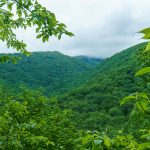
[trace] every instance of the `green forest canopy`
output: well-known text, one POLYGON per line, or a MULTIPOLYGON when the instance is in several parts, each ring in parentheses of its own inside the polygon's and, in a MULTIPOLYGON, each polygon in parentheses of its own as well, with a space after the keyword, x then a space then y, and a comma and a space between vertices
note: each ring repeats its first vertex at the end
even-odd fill
MULTIPOLYGON (((150 71, 149 66, 150 65, 149 58, 150 43, 139 45, 107 59, 96 68, 92 69, 92 74, 88 73, 89 78, 96 74, 90 81, 82 85, 76 90, 62 96, 49 98, 45 96, 38 90, 32 91, 25 89, 14 95, 10 87, 5 87, 1 86, 0 108, 0 149, 17 150, 24 149, 53 149, 84 150, 88 149, 97 150, 118 150, 122 149, 137 150, 146 150, 150 149, 150 124, 149 117, 150 113, 149 86, 149 75, 150 71), (120 98, 123 98, 120 103, 121 109, 118 104, 120 98), (136 47, 137 53, 132 53, 136 47), (123 97, 127 94, 130 95, 124 98, 123 97), (139 68, 140 70, 136 73, 139 68)), ((62 33, 73 37, 73 34, 67 31, 65 25, 56 20, 55 15, 40 5, 37 1, 25 0, 0 0, 0 23, 0 39, 6 42, 8 47, 11 47, 24 54, 29 55, 29 53, 26 49, 26 44, 21 41, 17 40, 13 29, 21 28, 19 27, 26 29, 26 27, 36 25, 37 38, 41 38, 43 42, 47 41, 51 35, 57 36, 60 40, 62 33), (14 19, 14 15, 12 11, 12 7, 16 8, 17 19, 14 19)), ((16 63, 16 58, 8 56, 1 56, 1 62, 6 62, 9 60, 16 63)), ((144 34, 144 39, 150 39, 150 28, 146 28, 140 32, 144 34)))
MULTIPOLYGON (((53 61, 49 64, 45 61, 44 67, 47 63, 47 69, 51 64, 54 68, 57 66, 57 62, 67 64, 68 60, 72 64, 72 68, 79 68, 79 72, 72 70, 77 76, 73 75, 72 79, 74 82, 68 82, 73 85, 75 81, 78 82, 76 89, 70 89, 70 93, 62 92, 60 97, 59 90, 55 92, 55 97, 51 97, 49 98, 43 95, 41 90, 32 91, 25 89, 25 86, 18 91, 18 87, 11 89, 15 82, 24 80, 23 76, 19 76, 21 69, 22 67, 27 77, 29 77, 31 71, 36 71, 38 75, 41 71, 37 63, 38 69, 34 69, 34 62, 38 62, 42 57, 46 60, 45 56, 46 53, 36 53, 27 59, 26 57, 16 65, 9 63, 1 65, 1 70, 7 70, 7 74, 2 72, 3 81, 1 81, 1 119, 2 126, 1 139, 4 143, 0 145, 5 149, 25 149, 29 147, 36 150, 38 146, 43 149, 85 149, 88 147, 95 147, 99 149, 105 148, 109 149, 110 145, 116 149, 123 149, 128 146, 128 143, 131 139, 132 147, 138 148, 136 147, 141 143, 138 131, 141 127, 148 128, 149 121, 142 118, 143 123, 137 124, 137 117, 139 117, 138 113, 133 114, 133 105, 129 104, 125 106, 120 107, 119 104, 120 99, 135 92, 144 90, 145 92, 149 90, 149 88, 145 81, 146 80, 145 76, 140 79, 134 77, 135 73, 140 67, 141 60, 146 66, 149 62, 143 61, 146 56, 141 55, 143 48, 147 45, 145 43, 137 45, 115 55, 101 62, 94 67, 78 59, 65 56, 59 53, 50 53, 49 55, 55 63, 53 61), (123 147, 121 139, 127 140, 125 145, 123 147), (5 75, 9 78, 11 77, 11 82, 9 82, 5 75), (82 77, 80 83, 78 77, 82 77), (53 128, 49 123, 50 121, 53 125, 53 128), (11 69, 14 69, 13 74, 11 69), (10 134, 7 133, 11 130, 10 134)), ((67 82, 64 82, 63 87, 69 88, 67 82)), ((40 88, 40 82, 34 82, 34 88, 37 84, 40 88)), ((30 82, 33 83, 34 78, 30 78, 30 82)), ((62 76, 58 76, 58 80, 63 78, 62 76)), ((41 82, 41 87, 44 87, 41 82)), ((49 89, 47 93, 51 92, 49 89)))

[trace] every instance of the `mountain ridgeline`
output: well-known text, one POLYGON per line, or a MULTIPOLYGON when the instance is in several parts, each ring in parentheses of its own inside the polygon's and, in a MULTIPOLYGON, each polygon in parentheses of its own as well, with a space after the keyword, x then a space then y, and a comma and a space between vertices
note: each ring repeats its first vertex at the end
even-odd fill
POLYGON ((135 73, 139 69, 139 64, 137 58, 137 54, 139 50, 145 46, 145 42, 141 44, 137 45, 127 49, 119 53, 118 53, 111 57, 106 59, 95 68, 92 71, 89 75, 89 81, 83 84, 77 89, 59 98, 63 108, 69 108, 76 112, 76 115, 74 119, 78 119, 76 121, 79 127, 80 128, 93 130, 93 129, 97 130, 101 130, 103 128, 113 127, 114 128, 125 127, 129 126, 126 124, 128 119, 128 115, 132 107, 120 107, 119 101, 126 96, 137 91, 142 91, 145 87, 137 82, 139 79, 134 77, 135 73))
MULTIPOLYGON (((131 103, 121 107, 119 103, 122 98, 135 92, 145 91, 149 88, 145 86, 143 79, 135 78, 135 72, 140 68, 139 55, 146 44, 143 43, 127 49, 111 57, 104 60, 95 58, 89 58, 81 56, 75 57, 70 57, 57 52, 35 52, 29 57, 23 56, 22 60, 17 64, 7 63, 0 65, 0 130, 0 149, 16 150, 23 149, 50 149, 54 150, 58 149, 63 150, 84 150, 88 149, 99 150, 111 150, 110 146, 114 149, 118 150, 131 149, 135 149, 137 142, 141 142, 139 135, 139 129, 142 127, 147 127, 149 123, 149 118, 144 121, 139 119, 139 125, 137 122, 139 115, 133 107, 131 103), (133 136, 136 137, 134 141, 133 136), (121 134, 125 131, 124 135, 121 134)), ((145 97, 147 103, 147 97, 142 93, 144 100, 143 106, 147 108, 148 105, 145 105, 145 97)), ((20 54, 12 54, 15 56, 20 56, 20 54)), ((143 116, 143 108, 142 112, 139 116, 143 116)), ((149 148, 149 143, 145 145, 149 148)), ((138 149, 141 150, 147 150, 145 149, 138 149)))
MULTIPOLYGON (((16 64, 9 63, 3 64, 0 65, 0 82, 1 82, 6 85, 6 84, 13 88, 17 89, 20 87, 24 86, 31 89, 36 89, 41 88, 46 91, 47 95, 52 95, 60 93, 63 93, 75 88, 80 85, 80 84, 86 80, 86 78, 84 78, 80 79, 80 76, 83 76, 93 68, 96 67, 97 64, 101 62, 101 60, 96 59, 96 62, 92 57, 89 61, 85 61, 86 57, 79 59, 75 57, 72 57, 64 55, 58 52, 35 52, 29 57, 25 57, 24 55, 21 61, 20 61, 16 64), (76 80, 76 82, 73 81, 76 80)), ((18 54, 13 54, 16 56, 21 56, 18 54)))

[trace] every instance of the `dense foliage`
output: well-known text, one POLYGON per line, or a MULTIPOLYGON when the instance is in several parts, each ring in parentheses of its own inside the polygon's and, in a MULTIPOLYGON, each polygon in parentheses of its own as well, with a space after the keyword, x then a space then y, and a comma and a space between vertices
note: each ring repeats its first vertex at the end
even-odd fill
MULTIPOLYGON (((81 57, 75 58, 68 57, 55 52, 51 54, 47 53, 34 53, 31 59, 23 57, 23 61, 13 66, 9 63, 1 66, 0 95, 0 149, 17 150, 42 150, 46 149, 59 150, 150 150, 150 97, 149 93, 150 85, 150 60, 150 41, 130 48, 112 57, 105 60, 96 67, 97 61, 92 61, 81 57), (42 88, 39 90, 29 90, 24 87, 35 88, 42 88), (55 97, 48 97, 51 95, 55 94, 55 97), (75 90, 73 89, 78 86, 81 86, 75 90), (39 61, 42 57, 44 61, 39 61), (70 89, 71 92, 65 93, 70 89), (46 92, 47 96, 44 95, 46 92), (22 88, 17 87, 22 86, 22 88)), ((73 33, 67 31, 65 25, 57 21, 54 14, 38 3, 38 0, 0 0, 0 40, 6 42, 7 47, 15 49, 23 54, 31 55, 26 49, 26 45, 23 41, 19 41, 16 37, 15 30, 19 28, 25 29, 28 27, 35 26, 37 35, 37 38, 41 38, 43 42, 48 41, 49 37, 55 35, 59 40, 63 34, 73 36, 73 33)), ((21 58, 19 53, 14 55, 1 55, 0 62, 6 62, 11 61, 15 63, 21 58)), ((144 39, 150 39, 150 27, 139 32, 144 34, 144 39)))
POLYGON ((142 49, 147 44, 143 43, 132 47, 105 60, 94 69, 91 74, 89 74, 90 78, 88 82, 77 89, 59 98, 62 104, 62 108, 70 108, 76 112, 76 117, 74 118, 78 123, 79 128, 94 130, 100 130, 106 128, 119 128, 127 126, 127 119, 132 107, 128 106, 120 107, 119 104, 120 99, 134 92, 144 90, 145 86, 142 81, 138 78, 134 77, 136 71, 140 66, 138 58, 140 53, 142 49))
MULTIPOLYGON (((149 119, 150 115, 150 100, 149 96, 150 96, 148 91, 147 88, 144 88, 143 91, 133 93, 130 95, 124 98, 120 101, 120 105, 125 105, 129 103, 133 106, 129 116, 128 124, 128 128, 127 128, 123 131, 119 132, 116 136, 114 133, 112 137, 106 135, 106 134, 102 135, 102 133, 89 133, 83 138, 84 142, 84 145, 83 145, 85 149, 91 149, 95 150, 100 149, 109 149, 111 150, 116 149, 121 150, 119 149, 140 150, 149 150, 150 148, 150 123, 149 119)), ((149 67, 150 61, 149 62, 150 54, 149 55, 150 47, 150 42, 147 42, 149 43, 144 46, 146 47, 141 48, 140 54, 139 61, 141 64, 141 69, 136 72, 135 77, 142 77, 142 81, 143 81, 145 85, 149 85, 149 75, 150 71, 149 67)), ((150 28, 147 28, 143 30, 142 29, 141 33, 144 33, 144 39, 150 39, 150 28)))
MULTIPOLYGON (((98 64, 100 60, 95 61, 95 62, 94 66, 93 63, 94 59, 90 59, 90 61, 84 61, 84 59, 80 59, 64 55, 58 52, 35 52, 29 57, 23 57, 21 61, 16 64, 9 63, 1 64, 0 67, 0 81, 4 84, 10 87, 12 87, 13 85, 14 92, 19 90, 20 87, 24 86, 28 88, 33 89, 43 88, 43 90, 45 90, 46 95, 51 95, 61 93, 61 94, 65 92, 70 91, 81 84, 82 83, 86 80, 86 73, 96 66, 96 61, 98 64)), ((14 54, 16 55, 11 55, 14 56, 20 56, 20 54, 14 54)))
POLYGON ((9 97, 5 94, 1 93, 0 102, 0 149, 5 149, 12 150, 29 149, 33 150, 38 149, 74 149, 74 141, 77 136, 75 130, 74 123, 70 121, 70 117, 72 116, 72 112, 68 110, 61 110, 58 106, 56 99, 49 99, 41 94, 40 95, 40 91, 31 91, 25 90, 19 94, 14 97, 9 97))
MULTIPOLYGON (((92 150, 105 150, 103 149, 118 150, 126 149, 133 150, 148 150, 150 145, 149 142, 149 94, 145 93, 149 90, 149 76, 144 74, 149 74, 149 66, 150 62, 146 59, 150 56, 142 52, 146 48, 146 43, 144 43, 130 48, 107 59, 94 68, 93 65, 79 59, 68 57, 56 52, 52 53, 34 53, 31 58, 24 58, 19 64, 15 65, 8 63, 1 66, 1 71, 5 69, 8 71, 3 74, 12 79, 10 83, 6 78, 1 79, 0 116, 0 149, 13 149, 17 150, 22 149, 50 149, 83 150, 87 149, 92 150), (34 83, 34 86, 44 87, 41 82, 33 82, 35 77, 34 71, 37 71, 37 77, 44 75, 40 69, 49 68, 55 66, 56 68, 58 62, 60 63, 58 66, 61 75, 67 70, 61 70, 60 64, 66 66, 62 69, 69 69, 71 66, 71 70, 68 70, 68 74, 72 71, 74 82, 79 81, 75 78, 83 77, 89 80, 87 83, 81 84, 86 79, 83 79, 78 83, 82 85, 78 89, 68 93, 62 96, 49 98, 43 95, 43 89, 32 91, 22 88, 16 92, 12 88, 11 84, 22 82, 22 86, 29 82, 18 79, 24 79, 24 77, 20 75, 20 68, 22 68, 22 75, 26 75, 31 81, 29 83, 34 83), (31 68, 39 64, 35 63, 42 57, 44 58, 43 65, 39 65, 36 69, 31 68), (142 78, 135 77, 135 71, 142 67, 146 67, 137 72, 136 76, 142 75, 142 78), (13 70, 16 76, 7 74, 13 70), (87 72, 86 77, 80 74, 87 72), (121 103, 119 105, 120 99, 122 99, 121 103), (30 79, 29 77, 33 74, 33 75, 30 79)), ((64 78, 58 75, 59 82, 64 78)), ((53 89, 49 89, 47 92, 53 91, 53 89)), ((64 88, 68 84, 63 84, 64 88)), ((59 90, 54 94, 58 94, 59 90)))

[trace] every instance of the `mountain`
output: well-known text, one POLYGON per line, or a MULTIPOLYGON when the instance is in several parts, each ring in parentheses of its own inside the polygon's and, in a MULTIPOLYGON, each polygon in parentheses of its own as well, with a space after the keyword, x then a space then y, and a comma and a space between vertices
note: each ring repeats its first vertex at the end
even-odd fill
MULTIPOLYGON (((127 49, 109 58, 94 64, 90 62, 84 57, 80 57, 76 58, 67 56, 57 52, 41 52, 33 53, 31 57, 23 57, 22 61, 15 65, 10 63, 0 65, 0 103, 1 109, 0 113, 1 117, 1 131, 0 135, 2 140, 6 142, 6 147, 7 147, 9 140, 12 145, 10 149, 14 148, 14 140, 12 144, 12 139, 17 139, 15 143, 21 143, 20 140, 27 141, 31 138, 31 143, 37 142, 43 144, 44 140, 47 144, 47 138, 57 150, 59 143, 67 143, 67 148, 61 147, 61 149, 70 149, 70 141, 73 145, 80 142, 74 149, 78 149, 82 144, 87 143, 86 147, 80 148, 85 149, 90 148, 89 145, 96 143, 106 143, 104 149, 110 148, 110 144, 113 144, 117 140, 118 149, 124 149, 124 142, 127 149, 126 143, 130 143, 129 141, 136 137, 135 144, 139 139, 139 144, 141 140, 139 133, 139 129, 148 129, 149 125, 149 116, 143 115, 147 111, 148 103, 148 96, 142 93, 142 99, 143 103, 133 107, 132 103, 122 107, 119 106, 119 101, 126 96, 134 92, 142 91, 147 92, 148 90, 147 84, 142 81, 149 78, 135 78, 135 72, 139 69, 141 60, 146 58, 139 54, 144 52, 140 50, 146 45, 143 43, 127 49), (45 96, 38 90, 29 90, 18 88, 21 86, 32 89, 43 88, 45 96), (146 120, 140 120, 142 116, 146 120), (58 146, 54 144, 58 142, 58 146), (120 146, 120 140, 122 144, 120 146)), ((103 148, 96 144, 97 148, 103 148)), ((149 60, 145 62, 149 65, 149 60)), ((116 145, 111 148, 116 149, 116 145)), ((14 54, 15 56, 19 54, 14 54)))
MULTIPOLYGON (((27 57, 23 56, 22 60, 17 64, 13 64, 9 63, 3 64, 0 65, 0 82, 1 82, 8 85, 13 88, 18 89, 19 86, 25 86, 28 88, 36 89, 39 88, 43 88, 46 92, 48 95, 52 95, 56 93, 63 93, 75 88, 84 82, 85 78, 84 77, 81 81, 80 78, 79 78, 81 74, 84 74, 96 66, 96 63, 91 65, 90 61, 84 61, 81 57, 81 59, 64 55, 58 52, 35 52, 29 57, 27 57), (77 78, 76 82, 73 81, 77 78)), ((18 55, 21 56, 18 54, 14 54, 14 56, 18 55)))
POLYGON ((31 57, 24 57, 19 63, 15 65, 10 63, 0 65, 1 72, 0 73, 0 81, 1 85, 6 85, 12 88, 16 91, 18 91, 19 87, 24 86, 31 89, 35 89, 40 88, 44 89, 46 95, 53 96, 57 96, 59 103, 62 108, 68 108, 74 111, 75 115, 73 118, 78 125, 79 128, 95 130, 100 130, 103 126, 103 128, 107 128, 110 126, 115 128, 119 128, 121 123, 125 127, 131 107, 120 107, 119 104, 120 99, 136 91, 141 91, 144 87, 138 84, 139 79, 135 78, 134 75, 139 66, 137 58, 137 53, 139 49, 145 46, 145 42, 127 49, 111 57, 104 60, 96 60, 82 56, 74 57, 70 57, 62 54, 58 52, 38 52, 32 53, 31 57))
POLYGON ((81 60, 86 63, 91 64, 89 65, 94 65, 94 66, 98 64, 104 60, 101 58, 96 58, 82 55, 74 57, 74 58, 81 60))
POLYGON ((139 64, 137 58, 137 54, 140 49, 145 46, 145 42, 141 44, 137 45, 127 49, 119 53, 118 53, 111 57, 106 59, 95 68, 92 71, 88 76, 90 80, 84 84, 77 89, 63 96, 59 97, 59 100, 63 108, 69 108, 76 112, 76 116, 74 118, 78 124, 79 128, 94 130, 101 130, 101 128, 108 128, 109 125, 115 128, 119 128, 121 124, 125 126, 127 119, 127 117, 130 111, 130 107, 119 107, 119 101, 126 96, 136 91, 141 91, 144 87, 138 84, 139 79, 134 77, 136 70, 138 70, 139 64))

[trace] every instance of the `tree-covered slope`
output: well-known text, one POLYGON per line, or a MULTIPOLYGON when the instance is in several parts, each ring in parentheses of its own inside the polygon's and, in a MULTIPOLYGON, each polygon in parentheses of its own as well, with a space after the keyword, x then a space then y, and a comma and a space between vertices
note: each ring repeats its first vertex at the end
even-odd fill
MULTIPOLYGON (((58 52, 35 52, 29 57, 23 57, 21 61, 17 64, 8 63, 0 65, 0 81, 4 84, 6 84, 11 87, 18 89, 19 86, 25 86, 28 88, 32 88, 36 89, 39 88, 43 88, 46 92, 47 94, 51 95, 57 93, 63 93, 72 89, 83 83, 84 79, 80 80, 76 80, 82 74, 84 74, 92 68, 94 67, 92 63, 92 65, 88 62, 86 62, 81 59, 79 59, 72 57, 67 56, 62 54, 58 52), (73 82, 75 79, 76 81, 77 82, 73 82)), ((14 54, 17 55, 19 54, 14 54)))
MULTIPOLYGON (((0 136, 2 149, 13 149, 28 148, 35 149, 39 148, 46 149, 86 149, 92 147, 96 149, 110 149, 110 145, 114 149, 123 149, 128 146, 137 147, 137 143, 141 143, 138 133, 139 125, 146 126, 149 122, 147 117, 143 123, 141 119, 142 124, 137 124, 137 119, 140 116, 133 117, 135 112, 135 107, 130 104, 124 107, 120 107, 119 104, 120 99, 127 95, 136 91, 143 91, 144 87, 140 84, 142 80, 138 79, 139 78, 134 79, 134 75, 139 65, 137 54, 145 44, 141 44, 130 48, 105 60, 95 68, 88 64, 67 56, 65 56, 59 53, 33 53, 32 57, 28 58, 25 58, 13 67, 13 65, 8 63, 1 67, 2 75, 0 83, 5 86, 0 86, 0 99, 1 107, 0 114, 1 126, 0 136), (60 95, 61 92, 66 95, 57 98, 55 97, 48 98, 43 95, 40 90, 32 91, 26 89, 14 94, 11 88, 17 89, 18 84, 34 88, 41 87, 48 91, 48 87, 44 86, 43 82, 44 80, 39 80, 39 76, 47 78, 44 74, 49 74, 50 66, 55 73, 51 72, 51 75, 57 75, 55 71, 60 72, 61 78, 58 78, 61 84, 65 83, 63 88, 67 91, 69 87, 67 81, 72 78, 74 80, 69 82, 71 87, 75 83, 80 81, 81 87, 67 94, 65 91, 61 91, 60 88, 50 90, 60 95), (132 118, 136 121, 129 121, 129 113, 131 120, 132 118), (72 76, 66 76, 72 71, 72 76), (63 108, 70 108, 74 111, 69 110, 63 108), (91 131, 86 132, 86 129, 90 129, 91 131), (62 74, 65 70, 67 74, 62 74), (129 141, 134 142, 130 145, 129 141), (133 138, 132 134, 136 137, 137 138, 133 138), (124 130, 126 134, 122 134, 124 130), (7 89, 8 86, 11 89, 7 89)), ((142 93, 143 97, 147 99, 147 96, 142 93)))
POLYGON ((70 108, 76 112, 77 112, 76 117, 79 127, 91 129, 91 130, 104 128, 105 127, 112 126, 117 127, 121 125, 125 125, 128 113, 130 111, 130 107, 125 107, 120 109, 119 105, 119 101, 124 97, 136 91, 140 91, 143 87, 143 86, 137 84, 137 79, 134 78, 135 73, 139 65, 138 66, 137 55, 138 50, 146 45, 144 43, 132 47, 125 50, 105 60, 95 68, 89 76, 89 81, 74 91, 60 98, 61 103, 63 108, 70 108))
POLYGON ((96 58, 82 55, 80 56, 75 56, 74 58, 78 59, 84 62, 94 66, 98 64, 104 60, 101 58, 96 58))
POLYGON ((31 57, 25 57, 16 65, 8 63, 0 66, 1 71, 0 74, 0 79, 1 85, 6 85, 12 87, 16 90, 20 86, 25 86, 28 88, 43 88, 46 94, 51 95, 55 94, 55 95, 59 96, 62 108, 70 108, 76 112, 76 117, 74 118, 78 124, 80 123, 79 127, 93 129, 99 129, 103 126, 104 127, 111 126, 115 125, 115 127, 120 126, 120 122, 126 122, 127 116, 129 111, 130 111, 129 107, 125 108, 120 108, 118 103, 120 99, 129 94, 144 88, 136 83, 138 79, 135 79, 134 76, 138 66, 138 62, 136 58, 137 53, 139 48, 144 46, 146 44, 141 44, 132 47, 121 52, 101 62, 97 65, 93 67, 93 63, 90 63, 80 58, 75 58, 67 56, 57 52, 41 52, 33 53, 31 57))

